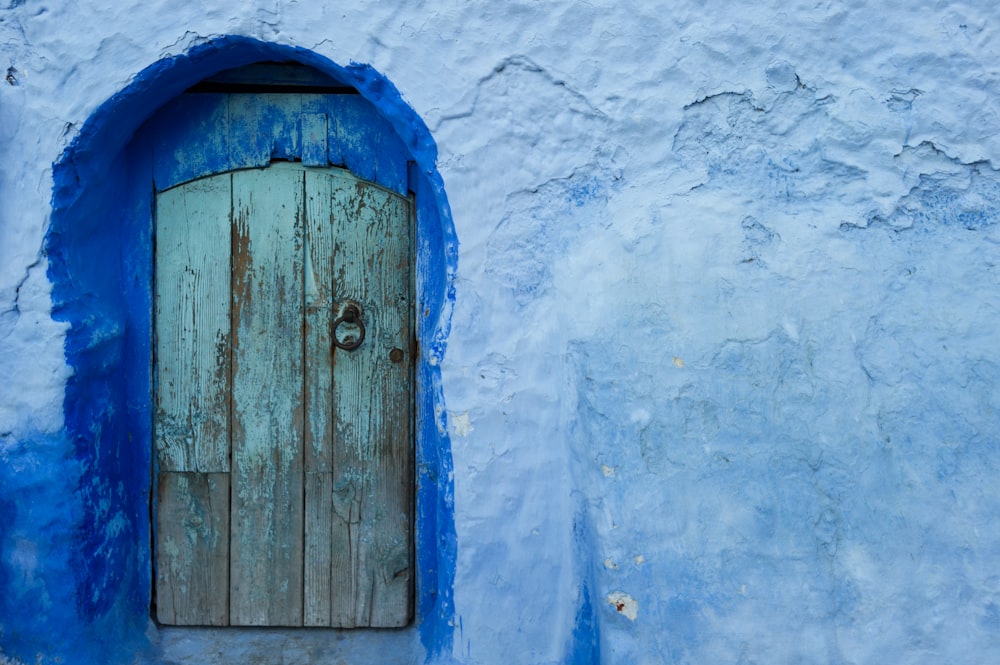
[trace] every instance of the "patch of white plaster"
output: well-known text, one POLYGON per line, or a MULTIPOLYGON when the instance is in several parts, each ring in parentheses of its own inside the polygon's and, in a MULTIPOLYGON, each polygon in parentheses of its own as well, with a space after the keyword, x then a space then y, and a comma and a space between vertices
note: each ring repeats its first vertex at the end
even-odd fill
POLYGON ((625 592, 621 591, 614 591, 606 596, 606 601, 615 608, 618 613, 626 616, 629 620, 634 622, 636 620, 638 611, 638 603, 632 596, 625 592))
POLYGON ((453 432, 456 436, 463 437, 467 437, 474 429, 468 412, 456 413, 449 412, 449 419, 451 423, 453 432))

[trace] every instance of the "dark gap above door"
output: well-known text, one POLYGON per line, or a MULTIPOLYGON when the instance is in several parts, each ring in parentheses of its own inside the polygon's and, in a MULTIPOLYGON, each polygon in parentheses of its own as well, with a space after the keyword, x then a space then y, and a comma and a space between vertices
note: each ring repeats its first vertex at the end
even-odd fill
POLYGON ((294 62, 261 62, 237 68, 224 70, 196 84, 186 91, 190 93, 304 93, 327 94, 358 94, 357 89, 311 67, 294 62))

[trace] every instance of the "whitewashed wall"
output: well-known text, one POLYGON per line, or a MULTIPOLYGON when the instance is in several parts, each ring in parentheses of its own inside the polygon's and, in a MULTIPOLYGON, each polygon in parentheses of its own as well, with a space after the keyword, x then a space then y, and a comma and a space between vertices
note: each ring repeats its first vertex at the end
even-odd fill
MULTIPOLYGON (((993 480, 1000 464, 1000 273, 996 267, 1000 227, 999 7, 991 1, 954 2, 471 2, 133 2, 0 0, 0 219, 0 462, 18 474, 42 473, 46 458, 24 442, 62 428, 64 324, 52 322, 43 243, 52 191, 51 166, 94 110, 150 64, 222 34, 310 48, 339 64, 368 63, 393 82, 431 130, 461 245, 453 324, 442 372, 454 463, 456 533, 454 659, 463 663, 755 663, 988 662, 1000 656, 1000 486, 993 480)), ((0 547, 7 581, 28 579, 50 553, 21 541, 0 547)))

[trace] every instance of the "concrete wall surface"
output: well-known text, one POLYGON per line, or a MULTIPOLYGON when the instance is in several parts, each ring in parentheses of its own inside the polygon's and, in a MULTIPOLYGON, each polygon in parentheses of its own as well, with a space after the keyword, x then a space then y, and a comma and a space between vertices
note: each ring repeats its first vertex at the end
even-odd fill
POLYGON ((991 0, 846 2, 679 0, 459 2, 268 0, 175 2, 0 0, 0 646, 0 663, 404 663, 523 664, 1000 663, 1000 656, 1000 191, 1000 6, 991 0), (230 54, 283 54, 342 72, 394 124, 434 191, 445 235, 423 249, 444 257, 429 402, 440 457, 427 538, 416 624, 401 631, 166 630, 150 622, 148 480, 149 444, 108 426, 144 394, 97 395, 128 363, 129 324, 112 284, 128 284, 113 203, 130 174, 132 136, 147 116, 230 54), (88 261, 110 281, 86 277, 88 261))

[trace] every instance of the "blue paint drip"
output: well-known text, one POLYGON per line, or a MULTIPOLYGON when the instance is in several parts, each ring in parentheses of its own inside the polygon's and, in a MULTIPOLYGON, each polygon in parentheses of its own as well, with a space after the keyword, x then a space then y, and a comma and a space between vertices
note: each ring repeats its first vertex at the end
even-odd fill
POLYGON ((581 602, 575 619, 570 652, 567 659, 567 665, 600 665, 600 634, 595 611, 591 601, 589 585, 584 583, 581 588, 581 602))
MULTIPOLYGON (((601 638, 599 617, 591 598, 591 588, 595 586, 595 563, 590 553, 595 551, 592 527, 586 502, 581 501, 573 524, 574 546, 574 561, 583 566, 579 591, 578 607, 564 661, 566 665, 598 665, 601 661, 601 638)), ((583 470, 577 466, 573 472, 579 472, 583 470)))
POLYGON ((243 37, 222 37, 150 66, 94 113, 54 167, 52 221, 46 240, 55 319, 71 323, 66 342, 67 363, 74 369, 65 398, 65 454, 46 463, 55 481, 40 487, 15 488, 11 475, 0 476, 3 495, 18 495, 18 503, 0 503, 12 529, 0 535, 3 633, 0 642, 7 653, 33 662, 37 654, 67 662, 102 663, 130 660, 144 648, 150 601, 151 378, 150 374, 151 184, 140 175, 150 173, 148 138, 139 129, 154 112, 193 84, 217 72, 258 61, 296 60, 357 88, 396 133, 413 162, 411 185, 417 195, 417 277, 421 311, 418 421, 417 626, 429 661, 451 652, 454 615, 452 596, 456 553, 450 447, 444 424, 436 421, 444 403, 437 362, 444 354, 454 299, 457 241, 441 178, 436 169, 436 147, 429 131, 393 86, 368 65, 339 66, 308 50, 267 44, 243 37), (19 527, 31 536, 42 553, 50 602, 24 614, 26 587, 12 573, 19 527), (17 512, 22 506, 34 506, 25 516, 17 512), (40 520, 52 528, 34 528, 40 520))

